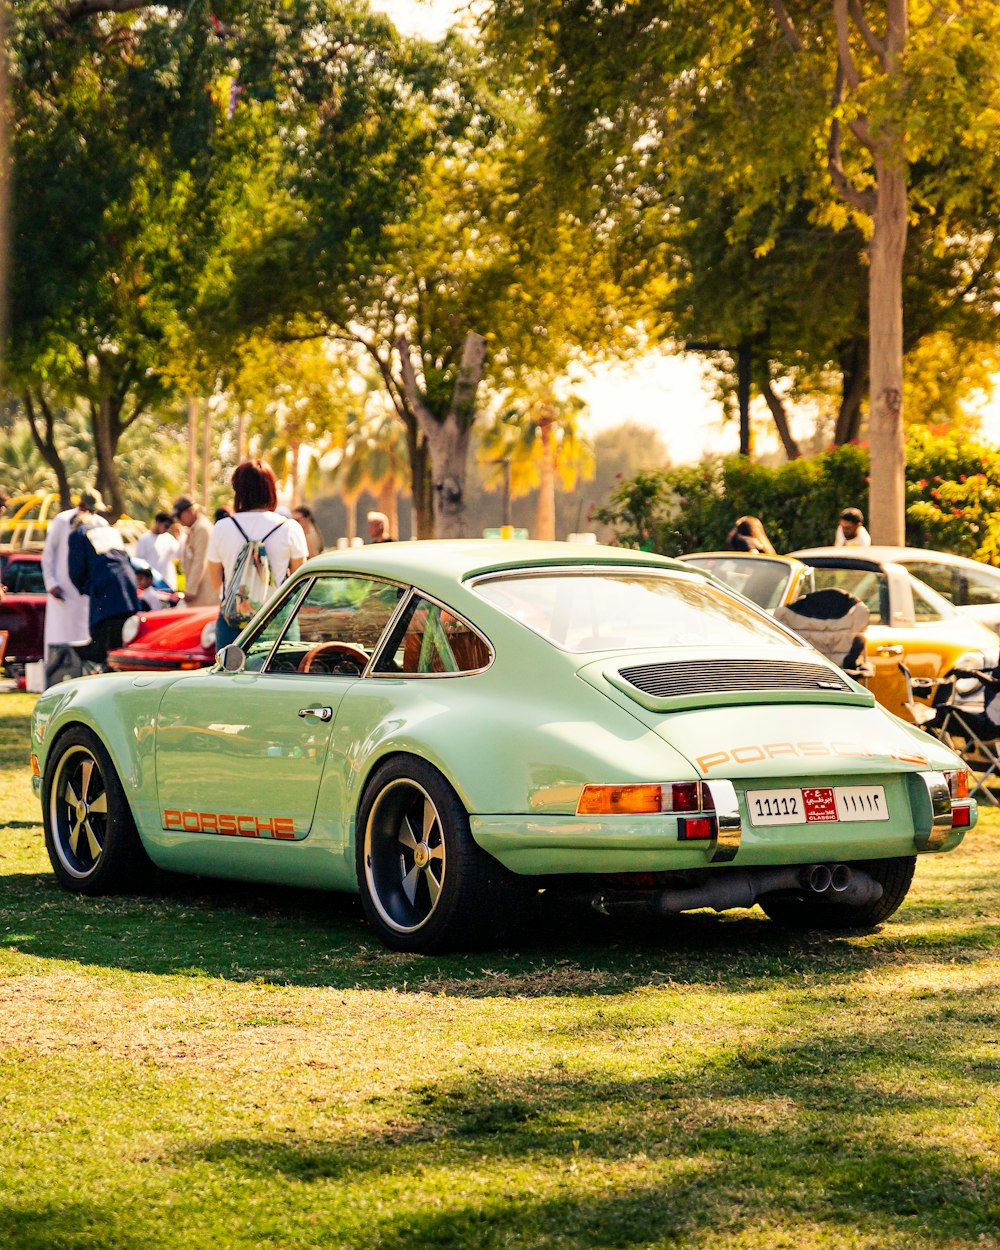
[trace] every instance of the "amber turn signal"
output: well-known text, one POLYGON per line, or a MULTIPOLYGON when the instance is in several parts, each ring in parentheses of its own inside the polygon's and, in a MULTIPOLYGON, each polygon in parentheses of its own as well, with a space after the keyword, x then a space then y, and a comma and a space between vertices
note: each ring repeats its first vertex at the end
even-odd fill
POLYGON ((663 810, 662 785, 645 783, 628 785, 587 785, 579 799, 577 815, 658 814, 663 810))

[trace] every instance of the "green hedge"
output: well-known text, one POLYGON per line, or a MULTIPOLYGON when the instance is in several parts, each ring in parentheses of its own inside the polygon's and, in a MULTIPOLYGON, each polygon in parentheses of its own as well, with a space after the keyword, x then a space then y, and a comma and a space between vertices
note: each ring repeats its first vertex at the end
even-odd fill
MULTIPOLYGON (((849 444, 814 457, 767 468, 738 457, 708 458, 696 465, 648 471, 622 482, 595 518, 612 527, 620 544, 676 555, 694 551, 720 549, 737 516, 758 515, 778 552, 832 543, 841 509, 857 505, 868 515, 868 449, 849 444)), ((907 545, 955 552, 1000 565, 1000 451, 957 435, 934 433, 918 427, 907 435, 907 545)))

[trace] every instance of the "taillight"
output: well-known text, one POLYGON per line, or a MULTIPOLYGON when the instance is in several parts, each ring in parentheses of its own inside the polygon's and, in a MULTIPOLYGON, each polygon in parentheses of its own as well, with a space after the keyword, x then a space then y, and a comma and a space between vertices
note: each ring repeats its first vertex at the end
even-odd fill
POLYGON ((578 803, 577 815, 647 814, 674 813, 680 815, 714 810, 713 800, 708 786, 699 781, 679 783, 643 783, 612 785, 592 784, 585 787, 578 803))
POLYGON ((578 803, 577 814, 582 815, 648 814, 658 814, 663 811, 663 789, 662 785, 645 783, 628 785, 586 785, 578 803))
POLYGON ((969 776, 967 770, 958 770, 943 773, 948 785, 950 796, 953 801, 957 799, 967 799, 969 795, 969 776))

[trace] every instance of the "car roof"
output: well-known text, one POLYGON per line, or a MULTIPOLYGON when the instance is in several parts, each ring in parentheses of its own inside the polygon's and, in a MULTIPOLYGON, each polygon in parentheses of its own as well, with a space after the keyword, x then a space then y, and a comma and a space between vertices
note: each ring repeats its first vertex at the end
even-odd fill
POLYGON ((524 540, 501 540, 463 539, 459 540, 420 540, 375 544, 324 553, 311 559, 302 567, 309 571, 337 571, 369 573, 408 582, 417 582, 427 587, 453 585, 487 573, 543 568, 565 568, 595 566, 635 566, 691 573, 691 568, 667 557, 631 549, 589 544, 524 540))
POLYGON ((681 562, 687 563, 699 558, 724 559, 736 558, 741 559, 768 560, 778 561, 789 565, 793 568, 803 567, 802 561, 798 560, 794 556, 763 552, 759 553, 741 551, 721 550, 711 550, 698 552, 687 553, 677 558, 681 562))
MULTIPOLYGON (((990 569, 994 566, 951 553, 929 549, 894 546, 873 545, 866 547, 854 545, 841 545, 802 549, 792 553, 796 557, 842 557, 850 559, 868 559, 878 563, 906 563, 916 561, 930 561, 943 564, 967 566, 990 569)), ((999 575, 1000 569, 995 570, 999 575)))

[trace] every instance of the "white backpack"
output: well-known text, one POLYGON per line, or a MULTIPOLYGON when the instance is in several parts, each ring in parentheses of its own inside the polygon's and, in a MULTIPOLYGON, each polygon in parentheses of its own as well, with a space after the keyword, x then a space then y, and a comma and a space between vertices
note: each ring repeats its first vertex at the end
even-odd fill
POLYGON ((285 522, 281 521, 261 539, 257 540, 248 537, 235 516, 228 518, 235 523, 245 541, 237 556, 228 587, 224 587, 220 610, 223 620, 233 629, 242 629, 271 596, 278 586, 265 547, 266 540, 285 522))

